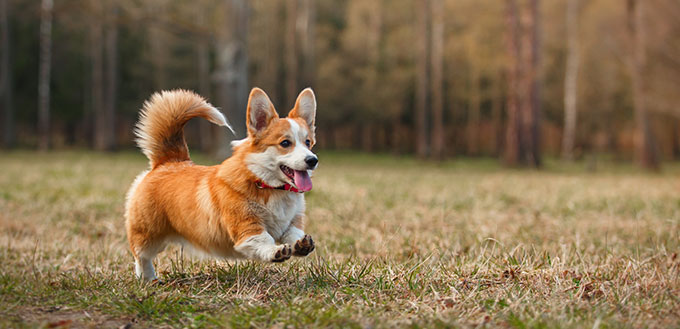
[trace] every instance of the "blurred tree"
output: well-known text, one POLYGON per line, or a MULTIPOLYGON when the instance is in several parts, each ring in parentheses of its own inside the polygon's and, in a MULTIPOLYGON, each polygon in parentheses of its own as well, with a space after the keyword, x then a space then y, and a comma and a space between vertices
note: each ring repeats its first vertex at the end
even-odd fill
POLYGON ((567 58, 565 71, 564 92, 564 129, 562 145, 562 157, 567 160, 573 160, 578 110, 577 109, 577 96, 578 74, 580 63, 579 28, 578 15, 579 7, 578 0, 567 0, 566 20, 567 40, 567 58))
POLYGON ((520 63, 520 26, 518 9, 516 0, 506 0, 506 9, 505 18, 507 26, 506 35, 506 44, 508 57, 507 62, 508 67, 507 80, 508 87, 506 104, 507 110, 506 136, 505 141, 504 162, 508 165, 519 165, 521 153, 520 136, 520 115, 523 101, 520 97, 520 79, 523 73, 520 63))
POLYGON ((5 148, 13 147, 15 143, 15 132, 14 128, 15 124, 13 102, 13 84, 12 67, 10 64, 11 59, 10 55, 12 50, 11 46, 9 26, 9 16, 10 8, 7 0, 0 0, 0 91, 0 96, 2 107, 3 130, 2 143, 5 148))
POLYGON ((541 64, 541 27, 540 4, 539 0, 529 0, 528 17, 529 22, 527 23, 529 31, 526 32, 529 45, 528 65, 529 71, 527 75, 530 101, 526 110, 525 123, 527 140, 526 161, 529 166, 538 167, 541 165, 541 136, 540 132, 541 106, 541 101, 540 96, 542 83, 540 70, 541 64))
POLYGON ((101 114, 104 110, 104 81, 103 60, 104 56, 103 51, 103 20, 104 10, 102 0, 90 0, 91 7, 90 44, 91 70, 91 90, 92 108, 94 124, 93 134, 94 146, 97 150, 102 150, 106 148, 104 137, 101 131, 105 125, 106 127, 105 116, 101 114))
POLYGON ((38 114, 39 149, 44 151, 50 148, 50 87, 51 57, 53 0, 42 0, 41 4, 40 35, 40 62, 38 88, 39 107, 38 114))
POLYGON ((315 44, 316 6, 316 0, 301 0, 301 4, 299 12, 298 23, 300 39, 300 49, 302 65, 301 80, 302 88, 309 87, 314 85, 315 65, 315 44))
POLYGON ((381 91, 381 84, 382 78, 380 73, 383 14, 381 10, 382 4, 378 1, 371 2, 354 0, 348 3, 346 17, 347 25, 342 36, 342 49, 346 63, 350 64, 344 68, 347 78, 346 92, 355 95, 354 100, 347 104, 350 110, 347 127, 352 132, 351 146, 367 152, 373 151, 378 146, 376 140, 378 133, 377 123, 385 118, 384 107, 384 98, 381 91))
MULTIPOLYGON (((198 80, 198 93, 209 100, 212 94, 211 90, 210 69, 210 37, 207 25, 208 7, 209 3, 205 2, 198 2, 193 8, 195 12, 195 21, 201 30, 196 37, 196 53, 198 80)), ((199 120, 199 129, 200 147, 203 152, 214 153, 215 150, 213 141, 216 135, 213 124, 206 120, 199 120)))
POLYGON ((115 128, 115 115, 117 92, 117 24, 118 6, 115 0, 102 1, 98 0, 91 0, 92 18, 90 33, 92 74, 92 108, 94 116, 94 147, 98 150, 112 150, 116 147, 115 128))
POLYGON ((415 126, 416 142, 416 155, 421 158, 427 157, 429 152, 428 141, 427 107, 428 83, 429 32, 428 23, 430 21, 429 12, 429 4, 430 0, 422 0, 416 2, 415 8, 417 17, 416 23, 417 33, 415 42, 416 46, 416 65, 414 122, 415 126))
POLYGON ((286 106, 292 106, 299 91, 298 88, 298 66, 297 35, 298 7, 298 0, 286 0, 286 16, 285 39, 285 49, 286 93, 285 102, 286 106))
POLYGON ((169 86, 167 75, 167 69, 170 50, 167 29, 162 20, 169 14, 169 0, 148 0, 144 2, 147 17, 149 17, 148 36, 150 61, 153 68, 153 81, 154 89, 159 90, 167 89, 169 86))
POLYGON ((669 157, 673 159, 680 159, 680 103, 677 99, 677 87, 680 83, 680 33, 680 20, 676 19, 680 16, 680 2, 673 0, 658 0, 647 6, 647 16, 654 19, 647 19, 647 33, 650 40, 648 54, 648 76, 651 77, 648 88, 650 107, 659 113, 663 114, 664 123, 669 127, 667 136, 657 133, 655 137, 662 141, 670 139, 670 146, 664 149, 670 149, 669 157))
POLYGON ((444 30, 444 10, 442 0, 430 0, 431 4, 432 29, 431 36, 431 82, 432 104, 432 157, 436 159, 442 159, 444 155, 444 144, 445 140, 444 131, 444 119, 443 115, 444 109, 444 99, 443 94, 444 90, 443 81, 443 74, 444 70, 443 66, 444 30))
POLYGON ((478 155, 499 154, 497 149, 503 141, 502 135, 504 95, 504 77, 502 73, 506 66, 508 55, 504 52, 498 50, 503 48, 503 37, 507 28, 503 25, 504 6, 490 6, 490 2, 473 0, 451 0, 444 12, 468 13, 484 11, 484 15, 451 15, 447 22, 449 27, 446 57, 448 63, 452 63, 452 67, 447 75, 446 88, 450 117, 445 119, 450 127, 449 131, 454 143, 448 142, 448 154, 458 147, 455 154, 478 155))
POLYGON ((638 162, 643 168, 655 170, 659 168, 659 160, 653 133, 650 126, 647 110, 647 76, 645 75, 647 67, 646 46, 646 34, 644 28, 645 24, 643 15, 644 1, 632 0, 627 0, 628 26, 629 36, 631 41, 630 46, 631 50, 629 62, 631 74, 635 118, 637 131, 635 140, 636 144, 636 157, 638 162))
MULTIPOLYGON (((244 0, 246 10, 235 0, 199 0, 191 3, 174 0, 110 0, 96 1, 62 0, 54 3, 52 36, 55 46, 50 55, 48 120, 44 120, 43 99, 34 87, 44 80, 39 34, 44 16, 40 1, 2 0, 11 8, 5 28, 0 14, 0 42, 11 39, 10 77, 14 88, 9 102, 15 102, 14 125, 19 145, 37 144, 42 136, 53 137, 52 146, 91 144, 99 149, 95 136, 111 130, 123 147, 132 146, 131 129, 141 103, 155 90, 167 88, 194 88, 226 112, 236 129, 241 129, 245 102, 250 84, 263 87, 283 114, 302 87, 313 86, 318 96, 319 147, 328 148, 349 148, 367 151, 414 152, 438 158, 457 154, 497 155, 510 164, 536 166, 542 152, 553 155, 609 152, 624 160, 637 153, 638 103, 644 104, 648 129, 658 140, 658 158, 680 154, 680 104, 675 86, 680 83, 680 1, 656 0, 644 3, 644 25, 639 34, 644 43, 639 86, 627 80, 635 76, 626 9, 619 0, 580 1, 577 15, 572 15, 575 1, 506 0, 504 7, 491 0, 366 1, 302 0, 244 0), (579 39, 576 47, 569 47, 576 27, 579 39), (578 69, 573 69, 574 54, 578 55, 578 69), (45 121, 51 133, 41 134, 45 121), (577 115, 568 108, 580 104, 577 115), (576 16, 577 23, 567 22, 576 16)), ((201 149, 229 151, 228 141, 204 123, 188 124, 187 141, 201 141, 201 149)), ((0 52, 0 69, 7 53, 3 42, 0 52)), ((5 96, 0 110, 6 118, 5 96)), ((10 130, 3 128, 3 141, 10 130)))
POLYGON ((481 58, 480 53, 477 46, 479 37, 476 33, 472 32, 466 36, 467 52, 469 66, 468 99, 467 135, 466 137, 468 155, 478 155, 479 153, 481 110, 481 78, 480 67, 484 65, 484 58, 481 58))
POLYGON ((277 109, 282 110, 291 105, 284 102, 286 90, 283 66, 283 57, 285 40, 281 37, 281 26, 285 24, 285 12, 284 3, 278 0, 270 1, 252 1, 252 12, 250 24, 251 33, 248 48, 254 50, 249 53, 252 69, 250 73, 252 84, 265 90, 277 109))
POLYGON ((539 167, 541 163, 539 122, 540 110, 540 78, 539 74, 540 58, 540 46, 539 41, 540 29, 538 0, 529 0, 528 6, 524 6, 520 16, 517 0, 507 0, 506 16, 508 32, 509 75, 508 121, 505 160, 508 165, 523 165, 533 167, 539 167))
POLYGON ((116 117, 118 93, 118 33, 119 7, 119 0, 109 0, 105 2, 107 15, 105 15, 105 42, 104 46, 105 50, 105 82, 104 105, 101 115, 102 119, 97 121, 105 123, 97 128, 97 133, 100 137, 99 149, 104 150, 111 150, 117 147, 116 125, 117 123, 116 117))
POLYGON ((291 0, 285 2, 285 14, 286 12, 284 47, 285 55, 285 102, 286 109, 293 106, 298 94, 302 88, 311 86, 314 79, 314 49, 315 27, 315 0, 291 0))
POLYGON ((491 124, 493 133, 492 148, 491 154, 499 158, 502 158, 504 137, 503 130, 503 107, 504 103, 503 98, 504 96, 503 81, 506 80, 504 75, 505 73, 503 69, 498 69, 493 83, 493 89, 491 104, 492 109, 491 118, 491 124))
MULTIPOLYGON (((223 9, 221 13, 221 18, 220 28, 217 32, 217 40, 215 44, 216 60, 216 71, 213 75, 217 86, 218 96, 217 95, 218 104, 227 115, 235 132, 235 139, 246 138, 245 121, 249 89, 248 80, 248 34, 249 6, 247 0, 223 0, 223 9)), ((223 158, 231 154, 231 146, 227 139, 218 137, 218 157, 223 158)))

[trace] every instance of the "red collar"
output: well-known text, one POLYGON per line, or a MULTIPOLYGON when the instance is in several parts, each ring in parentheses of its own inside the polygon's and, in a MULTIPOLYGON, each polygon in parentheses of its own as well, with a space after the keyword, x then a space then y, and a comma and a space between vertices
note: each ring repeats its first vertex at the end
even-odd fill
POLYGON ((288 191, 298 193, 303 193, 305 192, 300 192, 297 188, 292 185, 287 183, 281 186, 277 187, 270 186, 261 181, 256 181, 255 185, 256 185, 257 188, 262 189, 275 189, 288 191))

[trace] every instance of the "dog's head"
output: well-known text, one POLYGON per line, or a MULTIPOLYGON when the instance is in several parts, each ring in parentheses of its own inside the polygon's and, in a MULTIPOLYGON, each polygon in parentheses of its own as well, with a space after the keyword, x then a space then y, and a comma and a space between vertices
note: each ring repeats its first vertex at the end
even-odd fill
POLYGON ((315 126, 316 100, 312 89, 308 88, 302 91, 297 98, 295 105, 286 118, 280 118, 269 98, 264 91, 255 87, 250 93, 247 110, 247 123, 248 137, 243 141, 239 141, 236 145, 248 142, 249 146, 246 161, 248 169, 256 176, 266 184, 272 186, 281 186, 287 183, 293 185, 302 192, 311 191, 312 185, 310 174, 317 167, 318 158, 311 150, 315 143, 315 126))

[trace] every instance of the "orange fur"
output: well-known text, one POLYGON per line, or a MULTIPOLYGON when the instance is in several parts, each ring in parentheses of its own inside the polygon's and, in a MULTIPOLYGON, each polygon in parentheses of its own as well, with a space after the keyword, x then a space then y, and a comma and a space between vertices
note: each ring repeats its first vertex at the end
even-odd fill
MULTIPOLYGON (((197 95, 186 91, 172 91, 154 95, 144 106, 137 128, 139 146, 150 159, 150 171, 141 174, 128 192, 126 207, 126 227, 131 251, 138 262, 148 253, 151 259, 161 250, 168 241, 184 240, 204 252, 222 257, 241 257, 234 248, 245 240, 267 230, 263 219, 269 215, 265 206, 271 198, 282 198, 287 191, 257 188, 255 183, 259 178, 246 167, 247 155, 262 152, 272 146, 276 146, 286 137, 291 125, 285 118, 272 117, 261 131, 249 131, 249 137, 234 149, 233 155, 218 166, 201 166, 191 163, 182 132, 183 125, 191 118, 198 116, 223 125, 228 125, 213 112, 214 108, 197 95)), ((303 231, 304 214, 297 214, 289 224, 303 231)), ((313 133, 304 120, 296 117, 295 105, 292 118, 307 131, 313 142, 313 133)), ((279 146, 281 154, 291 151, 279 146)), ((249 119, 251 110, 249 105, 248 112, 249 119)))
POLYGON ((150 160, 151 167, 154 168, 165 161, 185 161, 189 160, 188 148, 184 139, 183 128, 187 121, 195 117, 201 117, 213 123, 231 128, 222 114, 199 96, 189 91, 181 90, 177 90, 170 92, 163 92, 154 94, 149 101, 145 102, 139 121, 134 130, 138 137, 137 142, 144 153, 150 160))

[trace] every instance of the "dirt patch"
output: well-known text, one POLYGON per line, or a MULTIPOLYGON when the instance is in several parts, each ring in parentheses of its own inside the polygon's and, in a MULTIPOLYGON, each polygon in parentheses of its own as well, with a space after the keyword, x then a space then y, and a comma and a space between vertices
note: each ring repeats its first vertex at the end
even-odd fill
POLYGON ((33 325, 43 328, 131 328, 139 327, 139 321, 135 318, 116 318, 99 313, 95 311, 81 310, 73 310, 67 307, 51 306, 53 307, 20 307, 12 310, 10 314, 6 314, 11 322, 33 325))

